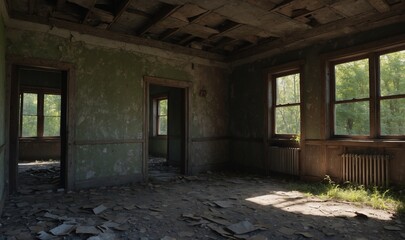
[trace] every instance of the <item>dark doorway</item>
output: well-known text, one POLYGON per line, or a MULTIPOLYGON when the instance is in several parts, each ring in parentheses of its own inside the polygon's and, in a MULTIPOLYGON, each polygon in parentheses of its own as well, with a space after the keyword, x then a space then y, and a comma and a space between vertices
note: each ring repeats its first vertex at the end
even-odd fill
POLYGON ((154 83, 148 84, 147 101, 147 105, 148 111, 147 115, 148 129, 147 134, 148 138, 146 162, 146 171, 149 179, 168 180, 181 174, 186 174, 187 170, 187 162, 186 158, 187 146, 186 142, 187 136, 187 99, 188 88, 172 86, 153 82, 154 83))
POLYGON ((66 157, 66 140, 67 72, 61 70, 15 65, 12 70, 12 79, 10 101, 10 162, 9 166, 10 170, 10 192, 34 193, 38 191, 53 191, 65 187, 66 157))

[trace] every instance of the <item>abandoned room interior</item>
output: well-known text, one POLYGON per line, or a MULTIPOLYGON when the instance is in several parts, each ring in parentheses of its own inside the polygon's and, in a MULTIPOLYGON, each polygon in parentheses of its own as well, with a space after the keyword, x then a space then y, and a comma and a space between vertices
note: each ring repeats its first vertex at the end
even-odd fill
POLYGON ((405 219, 392 209, 378 209, 367 205, 310 196, 291 187, 294 183, 317 187, 326 178, 333 184, 349 183, 367 189, 402 189, 405 185, 405 0, 94 0, 0 0, 0 239, 323 239, 405 239, 405 219))

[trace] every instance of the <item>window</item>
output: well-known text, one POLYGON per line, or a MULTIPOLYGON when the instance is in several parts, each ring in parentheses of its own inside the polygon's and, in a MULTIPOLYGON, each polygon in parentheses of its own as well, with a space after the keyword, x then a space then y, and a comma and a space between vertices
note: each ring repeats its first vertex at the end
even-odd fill
POLYGON ((50 93, 45 93, 40 91, 30 90, 28 91, 23 91, 20 95, 20 110, 21 114, 20 123, 20 137, 60 137, 61 108, 61 98, 60 94, 50 93))
POLYGON ((157 105, 156 103, 157 111, 157 117, 156 121, 157 125, 156 130, 157 128, 157 135, 167 135, 168 109, 168 99, 166 98, 160 98, 162 99, 157 99, 157 105))
POLYGON ((368 53, 359 57, 340 60, 331 62, 331 68, 332 90, 331 95, 332 99, 331 104, 333 124, 332 131, 332 136, 343 137, 371 138, 405 136, 405 50, 401 51, 381 52, 368 53))
POLYGON ((271 106, 272 132, 272 136, 291 138, 300 135, 300 97, 300 75, 299 69, 292 69, 279 73, 271 74, 271 89, 272 102, 271 106))

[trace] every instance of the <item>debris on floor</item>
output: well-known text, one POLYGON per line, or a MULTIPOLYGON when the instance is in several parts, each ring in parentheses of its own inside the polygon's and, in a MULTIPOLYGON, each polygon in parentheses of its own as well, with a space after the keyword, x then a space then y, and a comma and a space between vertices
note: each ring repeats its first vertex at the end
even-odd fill
POLYGON ((401 239, 404 235, 405 227, 402 220, 397 218, 390 212, 333 201, 324 201, 311 197, 307 197, 298 192, 286 190, 283 182, 267 178, 226 176, 218 174, 208 174, 195 177, 186 177, 182 176, 170 181, 82 190, 75 192, 52 192, 44 191, 39 194, 22 193, 10 197, 6 202, 0 224, 0 235, 10 239, 88 239, 92 240, 105 239, 241 239, 252 240, 285 239, 401 239))

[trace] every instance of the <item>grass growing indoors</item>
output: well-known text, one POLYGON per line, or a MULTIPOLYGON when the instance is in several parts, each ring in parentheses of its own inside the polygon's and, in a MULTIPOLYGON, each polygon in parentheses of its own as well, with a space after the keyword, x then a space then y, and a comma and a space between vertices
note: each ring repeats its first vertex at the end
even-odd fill
POLYGON ((351 184, 347 184, 339 185, 332 181, 329 176, 326 176, 323 182, 310 184, 300 183, 291 183, 287 186, 292 190, 296 190, 307 194, 311 196, 315 196, 324 199, 329 199, 347 201, 361 204, 365 204, 377 209, 391 210, 395 211, 399 214, 405 214, 405 197, 403 192, 392 189, 386 189, 375 187, 367 188, 361 185, 359 186, 351 184))

